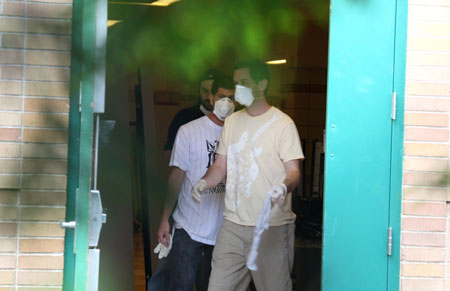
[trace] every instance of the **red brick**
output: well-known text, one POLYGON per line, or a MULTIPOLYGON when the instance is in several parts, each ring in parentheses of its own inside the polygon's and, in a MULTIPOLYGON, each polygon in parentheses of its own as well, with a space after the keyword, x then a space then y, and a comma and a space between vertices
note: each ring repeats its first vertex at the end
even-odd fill
POLYGON ((445 260, 445 250, 442 248, 421 248, 403 247, 401 251, 401 260, 409 261, 426 262, 444 262, 445 260))
POLYGON ((0 284, 3 285, 10 285, 14 284, 15 278, 15 271, 5 270, 4 271, 0 271, 0 284))
POLYGON ((67 99, 40 98, 25 98, 24 110, 26 111, 35 112, 62 112, 64 113, 69 112, 69 100, 67 99))
POLYGON ((426 246, 445 247, 446 243, 445 236, 444 234, 420 233, 417 233, 403 232, 402 237, 402 245, 419 246, 426 246))
POLYGON ((446 204, 444 203, 440 203, 418 202, 404 202, 403 205, 403 214, 405 215, 409 215, 428 216, 445 217, 446 215, 446 204))
POLYGON ((445 266, 442 264, 420 264, 406 263, 401 265, 401 275, 403 276, 416 277, 445 277, 445 266))
POLYGON ((436 157, 443 157, 448 158, 449 150, 448 144, 419 143, 417 143, 405 142, 405 156, 413 156, 436 157))
POLYGON ((1 76, 3 79, 18 80, 22 80, 23 76, 23 68, 18 66, 2 66, 1 71, 1 76))
POLYGON ((450 99, 446 98, 434 98, 414 97, 407 97, 405 104, 405 111, 423 111, 446 112, 450 112, 450 99))
POLYGON ((67 180, 66 176, 41 175, 25 175, 22 179, 22 188, 29 190, 39 189, 46 190, 66 190, 66 184, 67 180))
POLYGON ((16 252, 16 238, 0 238, 0 252, 16 252))
POLYGON ((0 223, 0 236, 16 236, 17 232, 17 224, 15 223, 0 223))
POLYGON ((401 281, 402 291, 439 291, 444 290, 445 285, 445 281, 443 279, 439 279, 435 278, 437 279, 401 279, 401 281))
POLYGON ((54 272, 34 271, 20 271, 18 277, 18 284, 21 285, 62 285, 63 276, 63 272, 54 272))
POLYGON ((0 110, 15 110, 17 111, 22 109, 22 98, 20 97, 0 97, 0 110))
POLYGON ((49 270, 54 269, 63 269, 63 256, 33 256, 27 255, 29 256, 19 256, 19 266, 17 266, 21 269, 45 269, 49 270))
POLYGON ((447 197, 447 189, 443 188, 437 188, 417 187, 405 187, 404 190, 403 195, 403 199, 408 200, 413 200, 434 201, 446 201, 447 197))
POLYGON ((407 171, 419 171, 426 172, 424 171, 437 172, 446 172, 448 169, 449 160, 447 159, 424 158, 415 158, 405 157, 404 160, 404 170, 407 171))
POLYGON ((62 253, 64 250, 64 239, 20 239, 19 244, 19 251, 23 253, 62 253))
POLYGON ((21 130, 17 128, 0 128, 0 141, 19 141, 20 139, 21 130))
POLYGON ((21 196, 21 204, 24 205, 65 205, 66 201, 66 193, 64 192, 56 192, 34 191, 22 191, 21 196))
POLYGON ((22 3, 10 2, 4 1, 2 4, 2 15, 20 16, 24 16, 25 14, 25 5, 22 3))
POLYGON ((16 264, 16 259, 15 255, 0 255, 0 269, 10 269, 15 268, 16 264))
POLYGON ((427 126, 440 127, 448 127, 449 125, 449 118, 448 114, 426 113, 409 113, 405 114, 405 125, 427 126))
POLYGON ((439 129, 425 128, 421 128, 407 127, 406 129, 405 136, 405 140, 412 141, 418 141, 441 142, 448 142, 449 138, 449 133, 447 129, 439 129))
POLYGON ((23 141, 25 142, 29 142, 52 143, 67 143, 68 141, 68 132, 65 130, 57 130, 35 129, 24 129, 23 137, 23 141))
POLYGON ((72 16, 72 6, 66 5, 59 5, 45 4, 39 3, 41 4, 27 4, 27 16, 31 17, 42 18, 49 18, 70 19, 72 16))
POLYGON ((428 186, 440 187, 444 186, 447 181, 448 177, 446 173, 419 172, 406 172, 405 174, 404 172, 403 184, 405 185, 428 186))

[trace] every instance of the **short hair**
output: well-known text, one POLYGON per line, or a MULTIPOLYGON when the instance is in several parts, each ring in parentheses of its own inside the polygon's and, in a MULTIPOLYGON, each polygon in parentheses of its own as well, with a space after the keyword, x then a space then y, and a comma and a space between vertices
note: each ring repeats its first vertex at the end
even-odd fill
POLYGON ((246 59, 248 60, 244 60, 240 61, 234 66, 233 71, 237 71, 235 70, 240 69, 246 68, 249 70, 250 76, 255 83, 257 83, 262 80, 266 79, 268 81, 268 85, 266 91, 266 93, 269 87, 270 81, 270 75, 269 70, 267 64, 257 59, 246 59))
POLYGON ((209 69, 202 73, 199 79, 198 86, 199 89, 200 87, 202 82, 206 80, 214 80, 223 76, 224 75, 221 71, 214 69, 209 69))
POLYGON ((214 80, 212 85, 211 92, 213 95, 217 93, 219 89, 220 88, 232 90, 234 90, 235 86, 234 82, 232 78, 228 76, 223 76, 214 80))

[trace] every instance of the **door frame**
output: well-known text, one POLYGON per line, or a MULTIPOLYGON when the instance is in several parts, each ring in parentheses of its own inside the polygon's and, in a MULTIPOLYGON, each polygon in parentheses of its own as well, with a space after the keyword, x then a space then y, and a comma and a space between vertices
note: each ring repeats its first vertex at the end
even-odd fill
MULTIPOLYGON (((69 134, 68 176, 66 218, 67 221, 74 220, 76 215, 84 221, 85 225, 76 225, 83 230, 76 238, 77 249, 82 246, 86 250, 78 252, 76 256, 73 251, 74 245, 74 230, 66 229, 64 259, 64 281, 63 290, 69 291, 74 290, 74 283, 87 280, 88 219, 89 211, 89 199, 91 175, 91 159, 93 114, 91 105, 93 94, 93 76, 82 71, 87 69, 82 63, 93 61, 95 44, 95 9, 82 9, 96 2, 86 0, 73 0, 72 30, 72 53, 69 134), (75 209, 76 188, 80 188, 79 201, 85 206, 75 209), (78 111, 80 89, 86 98, 82 98, 81 113, 78 111), (85 81, 82 89, 80 86, 81 79, 85 81), (82 62, 80 56, 84 55, 82 62)), ((397 96, 396 120, 392 124, 391 170, 389 224, 393 230, 393 240, 392 255, 388 261, 388 283, 387 290, 399 290, 400 264, 401 205, 403 162, 404 113, 406 58, 407 20, 408 0, 396 0, 395 48, 394 55, 394 77, 393 86, 397 96)), ((86 290, 79 283, 75 290, 86 290)), ((339 1, 335 0, 331 5, 339 5, 339 1)))

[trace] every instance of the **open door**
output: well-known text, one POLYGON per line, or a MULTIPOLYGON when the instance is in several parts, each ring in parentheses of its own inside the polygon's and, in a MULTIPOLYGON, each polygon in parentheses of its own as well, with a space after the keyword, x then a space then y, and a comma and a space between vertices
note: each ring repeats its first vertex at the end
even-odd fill
MULTIPOLYGON (((65 242, 63 290, 71 291, 98 290, 98 274, 99 252, 97 245, 102 224, 106 217, 103 213, 99 192, 96 188, 96 180, 97 148, 93 152, 95 115, 104 112, 104 79, 105 69, 104 64, 107 23, 107 0, 94 1, 84 0, 74 0, 73 5, 72 40, 71 79, 69 129, 69 142, 66 220, 61 226, 66 229, 65 242)), ((98 141, 98 125, 96 135, 98 141)))
POLYGON ((404 76, 406 12, 407 1, 367 0, 354 1, 338 0, 331 3, 326 135, 325 166, 325 188, 322 290, 330 291, 353 290, 399 290, 399 257, 401 172, 404 81, 398 80, 398 76, 404 76))

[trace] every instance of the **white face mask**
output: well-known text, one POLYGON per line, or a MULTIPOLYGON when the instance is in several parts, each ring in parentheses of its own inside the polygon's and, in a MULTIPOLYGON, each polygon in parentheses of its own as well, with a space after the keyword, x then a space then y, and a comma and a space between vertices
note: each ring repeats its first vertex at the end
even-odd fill
POLYGON ((239 85, 236 85, 235 94, 235 100, 242 105, 248 107, 253 103, 254 99, 251 88, 239 85))
POLYGON ((229 98, 223 98, 215 102, 214 106, 214 110, 213 112, 219 119, 223 121, 228 116, 234 112, 235 107, 231 99, 229 98))

